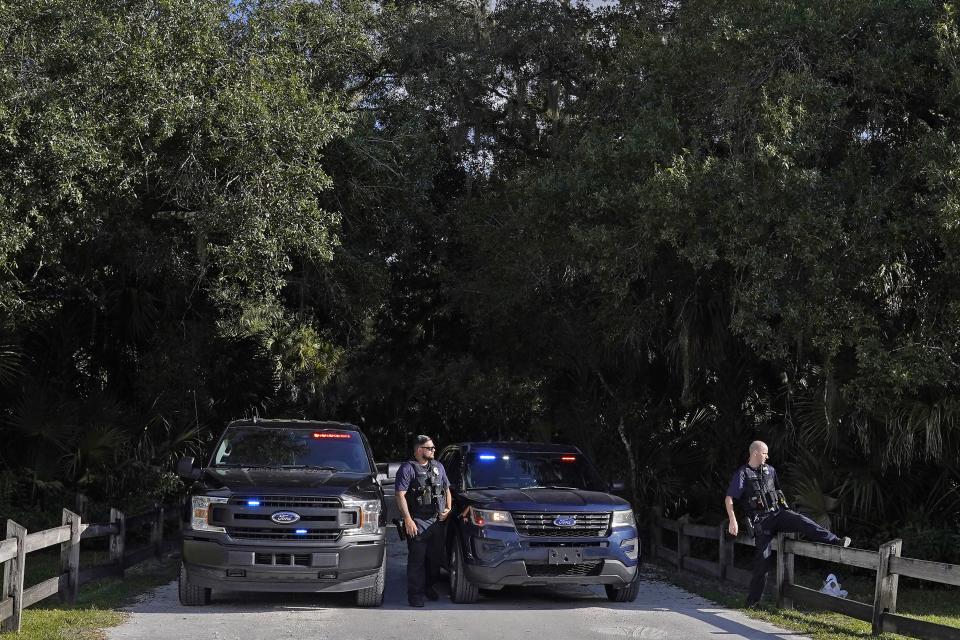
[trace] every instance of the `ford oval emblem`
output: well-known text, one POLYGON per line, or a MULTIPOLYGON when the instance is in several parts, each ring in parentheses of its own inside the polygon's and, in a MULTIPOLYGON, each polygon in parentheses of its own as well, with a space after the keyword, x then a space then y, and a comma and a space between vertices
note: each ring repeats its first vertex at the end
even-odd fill
POLYGON ((577 522, 575 516, 569 515, 562 515, 555 518, 553 522, 554 525, 560 527, 571 527, 575 526, 577 522))
POLYGON ((278 524, 291 524, 300 520, 301 516, 295 512, 289 511, 279 511, 272 514, 270 518, 272 521, 278 524))

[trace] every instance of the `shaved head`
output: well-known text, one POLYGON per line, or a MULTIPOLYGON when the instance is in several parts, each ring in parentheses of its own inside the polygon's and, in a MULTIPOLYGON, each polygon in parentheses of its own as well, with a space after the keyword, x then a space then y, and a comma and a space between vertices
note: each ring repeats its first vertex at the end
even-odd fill
POLYGON ((751 443, 749 447, 749 454, 748 463, 751 467, 756 468, 763 464, 765 464, 769 456, 769 450, 767 444, 758 440, 751 443))

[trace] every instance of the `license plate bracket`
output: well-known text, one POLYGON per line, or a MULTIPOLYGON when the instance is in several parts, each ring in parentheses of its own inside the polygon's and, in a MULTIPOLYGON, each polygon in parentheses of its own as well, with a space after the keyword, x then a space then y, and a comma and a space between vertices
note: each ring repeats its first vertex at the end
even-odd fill
POLYGON ((579 564, 583 563, 582 549, 576 548, 559 547, 548 549, 548 564, 555 565, 564 565, 579 564))

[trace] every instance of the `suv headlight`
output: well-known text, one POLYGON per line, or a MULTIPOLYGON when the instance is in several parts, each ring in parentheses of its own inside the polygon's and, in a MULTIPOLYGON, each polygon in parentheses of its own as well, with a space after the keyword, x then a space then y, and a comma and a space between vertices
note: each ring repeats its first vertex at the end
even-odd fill
POLYGON ((471 521, 475 526, 496 525, 514 525, 510 512, 506 511, 478 509, 471 506, 469 516, 471 521))
POLYGON ((228 498, 222 497, 198 496, 192 496, 192 507, 191 528, 195 531, 202 531, 224 533, 226 528, 209 524, 212 504, 224 503, 228 502, 228 498))
POLYGON ((622 511, 614 511, 611 524, 612 528, 625 527, 635 527, 636 523, 633 511, 629 509, 622 511))
POLYGON ((357 526, 343 531, 343 535, 352 535, 377 534, 380 530, 379 522, 382 503, 378 500, 344 500, 344 507, 348 509, 357 509, 358 513, 358 517, 357 526))

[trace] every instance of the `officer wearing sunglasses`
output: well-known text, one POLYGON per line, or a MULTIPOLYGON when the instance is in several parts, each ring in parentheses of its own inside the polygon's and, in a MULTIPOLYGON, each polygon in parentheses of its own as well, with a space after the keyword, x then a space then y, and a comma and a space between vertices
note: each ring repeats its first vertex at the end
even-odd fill
POLYGON ((424 597, 437 601, 438 595, 432 584, 439 581, 439 573, 444 550, 446 519, 450 512, 452 501, 449 481, 442 465, 434 459, 436 449, 431 438, 425 435, 418 435, 412 440, 413 458, 401 465, 397 472, 395 483, 396 502, 402 518, 408 545, 407 582, 408 602, 412 607, 424 607, 424 597))

